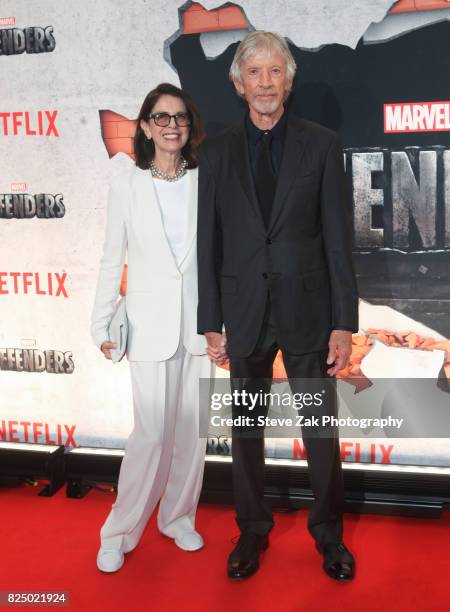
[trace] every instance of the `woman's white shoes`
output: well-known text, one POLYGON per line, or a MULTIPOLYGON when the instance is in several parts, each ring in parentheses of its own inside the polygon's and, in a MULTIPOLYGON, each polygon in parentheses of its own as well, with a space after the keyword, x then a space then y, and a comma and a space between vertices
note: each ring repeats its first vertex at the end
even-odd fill
POLYGON ((104 572, 114 572, 119 570, 122 566, 124 562, 124 553, 117 549, 108 549, 101 547, 98 552, 97 557, 97 565, 98 569, 104 572))
POLYGON ((204 545, 203 539, 199 533, 195 531, 184 533, 180 536, 174 539, 176 545, 180 548, 186 551, 195 551, 201 549, 204 545))
MULTIPOLYGON (((109 573, 118 571, 124 565, 124 553, 117 549, 109 549, 101 547, 98 552, 97 557, 97 566, 100 571, 109 573)), ((193 531, 184 533, 180 536, 174 539, 176 545, 180 548, 186 551, 195 551, 201 549, 204 545, 203 539, 198 532, 193 531)))

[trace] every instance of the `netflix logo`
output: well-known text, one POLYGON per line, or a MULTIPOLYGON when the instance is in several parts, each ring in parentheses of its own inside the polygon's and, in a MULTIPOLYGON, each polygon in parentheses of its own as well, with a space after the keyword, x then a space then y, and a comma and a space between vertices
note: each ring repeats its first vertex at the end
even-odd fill
POLYGON ((77 445, 74 436, 76 425, 59 424, 59 423, 52 425, 48 423, 27 421, 7 420, 2 420, 0 423, 0 440, 10 442, 18 442, 34 443, 69 446, 76 447, 77 445))
POLYGON ((67 277, 67 273, 63 272, 62 274, 50 272, 44 274, 37 272, 0 272, 0 295, 30 295, 42 295, 69 298, 65 285, 67 277))
POLYGON ((52 136, 59 137, 59 132, 56 125, 56 119, 58 114, 58 110, 40 110, 38 111, 27 111, 5 112, 0 112, 0 135, 7 136, 52 136))
POLYGON ((65 374, 72 374, 75 368, 71 351, 48 350, 13 348, 0 348, 0 370, 5 371, 27 372, 65 374))
MULTIPOLYGON (((340 441, 340 453, 342 461, 387 464, 391 464, 391 454, 394 448, 394 444, 379 444, 377 443, 363 444, 359 442, 340 441)), ((307 459, 307 453, 302 441, 295 439, 293 440, 292 459, 307 459)))
MULTIPOLYGON (((348 441, 340 441, 340 455, 342 461, 353 462, 360 462, 376 464, 392 464, 391 455, 394 449, 394 444, 363 443, 348 441)), ((219 436, 213 436, 209 435, 207 439, 207 454, 228 456, 231 455, 231 438, 225 435, 219 436)), ((296 438, 292 440, 292 459, 297 460, 307 460, 307 453, 303 441, 296 438)))
POLYGON ((442 102, 407 103, 391 104, 384 104, 384 133, 422 132, 445 131, 450 130, 450 101, 442 102))
MULTIPOLYGON (((41 219, 62 218, 65 214, 65 206, 63 200, 63 194, 46 194, 42 193, 33 195, 26 193, 12 193, 10 194, 0 194, 0 219, 27 219, 36 217, 41 219)), ((13 183, 10 191, 26 189, 26 183, 13 183)))
MULTIPOLYGON (((13 28, 0 30, 0 56, 18 55, 24 53, 31 54, 46 53, 51 52, 55 49, 56 43, 53 33, 53 26, 41 27, 13 28)), ((15 25, 15 18, 2 18, 14 21, 5 24, 0 21, 0 25, 15 25)))

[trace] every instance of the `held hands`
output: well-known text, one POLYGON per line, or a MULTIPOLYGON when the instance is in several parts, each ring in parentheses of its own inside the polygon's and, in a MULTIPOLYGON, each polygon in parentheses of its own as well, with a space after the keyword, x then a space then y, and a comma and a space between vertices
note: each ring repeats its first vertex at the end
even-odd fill
POLYGON ((227 341, 225 333, 212 332, 206 332, 204 334, 208 344, 207 347, 207 353, 211 361, 212 361, 217 365, 221 365, 228 360, 227 347, 227 341))
MULTIPOLYGON (((352 346, 352 332, 343 330, 333 330, 330 335, 329 344, 329 351, 327 359, 327 364, 333 366, 327 370, 328 375, 333 376, 339 371, 346 367, 351 354, 352 346)), ((226 333, 208 332, 204 334, 208 344, 207 349, 207 353, 211 361, 219 365, 224 364, 228 359, 226 333)), ((117 344, 114 342, 106 341, 101 344, 101 350, 107 359, 111 359, 111 349, 116 348, 117 344)))
POLYGON ((327 370, 328 376, 334 376, 339 371, 346 367, 351 354, 352 346, 352 332, 344 330, 333 330, 330 335, 329 344, 329 351, 327 359, 327 364, 330 365, 335 364, 327 370))
POLYGON ((113 349, 117 346, 116 342, 104 341, 101 346, 100 349, 103 353, 106 359, 112 360, 111 359, 111 349, 113 349))

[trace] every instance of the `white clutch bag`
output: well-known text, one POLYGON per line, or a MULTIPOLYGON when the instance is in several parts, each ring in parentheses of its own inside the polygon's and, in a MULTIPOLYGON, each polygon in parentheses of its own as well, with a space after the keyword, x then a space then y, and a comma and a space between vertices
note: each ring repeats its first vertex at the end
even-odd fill
POLYGON ((123 357, 126 351, 128 332, 128 322, 126 312, 126 303, 125 298, 121 298, 116 305, 116 308, 108 327, 109 340, 116 343, 116 348, 111 349, 111 356, 113 363, 119 362, 123 357))

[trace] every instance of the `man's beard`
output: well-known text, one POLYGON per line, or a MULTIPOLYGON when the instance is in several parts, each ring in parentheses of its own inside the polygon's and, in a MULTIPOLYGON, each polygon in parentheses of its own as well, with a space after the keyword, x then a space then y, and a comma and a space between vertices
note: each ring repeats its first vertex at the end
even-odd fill
POLYGON ((279 97, 274 97, 268 100, 262 100, 258 97, 256 95, 253 99, 253 106, 258 113, 263 114, 271 114, 275 112, 279 108, 282 103, 278 98, 279 97))

